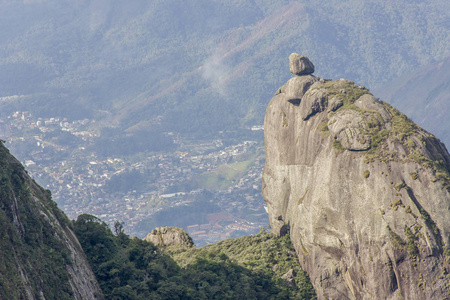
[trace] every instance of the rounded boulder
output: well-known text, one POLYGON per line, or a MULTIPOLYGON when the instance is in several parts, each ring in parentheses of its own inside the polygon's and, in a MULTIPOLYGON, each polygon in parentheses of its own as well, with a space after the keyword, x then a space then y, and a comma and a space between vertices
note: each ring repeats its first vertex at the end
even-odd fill
POLYGON ((289 57, 289 64, 290 72, 295 75, 308 75, 313 73, 314 71, 314 66, 312 62, 305 56, 300 55, 296 53, 292 53, 289 57))

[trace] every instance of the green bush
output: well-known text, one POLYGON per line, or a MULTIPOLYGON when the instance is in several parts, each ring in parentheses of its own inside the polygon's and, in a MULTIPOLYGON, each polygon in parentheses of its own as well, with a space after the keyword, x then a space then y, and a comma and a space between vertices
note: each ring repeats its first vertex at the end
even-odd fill
POLYGON ((370 171, 369 170, 365 170, 363 173, 363 178, 367 179, 370 175, 370 171))
POLYGON ((341 143, 339 142, 341 141, 335 140, 333 142, 333 146, 336 152, 338 153, 342 153, 344 150, 344 149, 341 143))

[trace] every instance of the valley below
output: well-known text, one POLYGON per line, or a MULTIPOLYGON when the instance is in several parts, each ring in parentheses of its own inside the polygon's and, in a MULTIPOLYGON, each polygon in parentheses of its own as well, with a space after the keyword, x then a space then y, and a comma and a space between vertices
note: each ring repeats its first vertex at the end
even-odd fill
MULTIPOLYGON (((93 120, 87 119, 70 122, 61 117, 37 118, 27 111, 13 113, 0 121, 0 128, 12 153, 25 165, 28 172, 42 186, 52 191, 53 198, 72 220, 82 213, 94 214, 111 225, 116 221, 123 222, 127 233, 142 238, 155 227, 166 225, 182 227, 191 235, 198 246, 228 238, 257 233, 260 227, 267 225, 268 219, 261 193, 261 176, 264 158, 261 126, 242 130, 241 138, 229 138, 236 132, 221 132, 215 140, 185 141, 177 134, 169 131, 163 134, 170 147, 165 151, 139 152, 128 155, 106 155, 94 146, 102 137, 93 120)), ((126 145, 126 141, 121 141, 120 146, 133 148, 134 144, 126 145)))

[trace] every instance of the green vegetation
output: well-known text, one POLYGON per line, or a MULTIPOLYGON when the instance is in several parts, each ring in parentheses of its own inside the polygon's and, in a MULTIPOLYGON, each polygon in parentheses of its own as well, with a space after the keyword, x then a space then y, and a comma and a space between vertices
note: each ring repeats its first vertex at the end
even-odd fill
POLYGON ((406 244, 406 243, 398 234, 391 230, 391 229, 388 225, 387 227, 388 231, 392 242, 393 242, 394 247, 398 249, 403 249, 406 244))
POLYGON ((400 199, 396 199, 391 205, 392 209, 395 211, 397 211, 398 207, 403 207, 404 209, 405 205, 401 202, 403 201, 400 199))
POLYGON ((363 178, 367 179, 370 175, 370 171, 369 170, 365 170, 363 173, 363 178))
MULTIPOLYGON (((248 173, 250 169, 254 167, 256 161, 264 159, 264 154, 259 151, 254 152, 250 151, 232 158, 229 163, 223 163, 213 170, 203 173, 190 179, 170 186, 166 193, 187 192, 197 189, 218 190, 224 190, 229 188, 229 187, 238 183, 242 176, 248 173)), ((152 184, 148 179, 144 182, 148 185, 152 184)), ((144 176, 137 174, 137 179, 144 176)), ((153 174, 151 175, 155 176, 158 174, 153 174)))
POLYGON ((413 140, 411 138, 407 138, 406 143, 406 144, 410 149, 414 149, 415 148, 415 144, 413 140))
MULTIPOLYGON (((391 106, 387 103, 384 103, 388 109, 392 117, 391 121, 392 125, 392 134, 396 137, 401 141, 405 140, 408 141, 407 137, 408 137, 412 134, 417 131, 418 127, 415 123, 410 120, 407 116, 400 112, 395 108, 391 106)), ((409 139, 410 143, 406 145, 411 145, 412 148, 415 145, 413 141, 409 139)))
POLYGON ((306 190, 302 197, 300 199, 299 198, 298 205, 302 204, 305 197, 308 191, 308 189, 306 189, 306 190))
POLYGON ((217 213, 221 211, 220 207, 215 202, 210 200, 213 198, 211 193, 205 191, 197 197, 197 200, 185 205, 175 206, 162 210, 156 213, 149 218, 143 220, 138 224, 138 228, 143 230, 146 228, 156 228, 162 224, 170 226, 185 228, 189 225, 200 223, 200 224, 207 223, 206 215, 212 213, 217 213))
POLYGON ((427 211, 425 209, 421 208, 419 208, 419 211, 428 228, 430 228, 435 236, 439 241, 440 243, 442 242, 442 238, 440 232, 440 231, 436 224, 431 218, 427 211))
POLYGON ((108 299, 315 299, 315 293, 305 272, 301 270, 295 253, 288 237, 278 238, 264 231, 254 236, 248 236, 233 240, 228 240, 198 249, 175 247, 159 248, 148 242, 135 238, 131 238, 119 230, 115 236, 106 224, 96 217, 88 215, 82 215, 72 224, 105 295, 108 299), (296 286, 291 287, 279 277, 290 269, 294 270, 296 286))
POLYGON ((321 88, 325 88, 327 91, 329 99, 335 96, 342 100, 344 104, 337 110, 346 109, 361 110, 353 103, 364 94, 368 94, 370 93, 367 89, 363 88, 358 88, 353 81, 344 81, 338 80, 336 81, 329 81, 325 82, 321 88))
POLYGON ((265 234, 261 234, 226 240, 197 249, 192 249, 182 252, 173 253, 174 259, 182 266, 188 266, 200 258, 208 257, 216 259, 221 256, 226 257, 231 261, 247 268, 258 274, 265 274, 271 278, 274 282, 278 282, 278 286, 284 287, 285 283, 280 279, 283 274, 287 273, 290 269, 294 270, 296 286, 288 290, 284 290, 277 297, 283 294, 286 299, 315 299, 315 294, 306 272, 301 269, 294 249, 288 236, 279 238, 271 234, 265 234))
POLYGON ((341 144, 338 140, 334 140, 333 142, 333 146, 336 152, 338 153, 342 153, 344 150, 343 146, 341 144))
POLYGON ((202 187, 209 189, 225 189, 236 183, 242 176, 253 164, 257 156, 253 154, 253 156, 246 158, 246 160, 234 163, 228 164, 223 164, 213 171, 205 174, 201 176, 198 180, 198 184, 202 187))
MULTIPOLYGON (((376 159, 384 162, 395 161, 403 161, 401 162, 413 161, 434 171, 437 180, 441 181, 445 188, 450 191, 450 171, 448 167, 440 154, 436 154, 435 157, 428 158, 420 153, 416 144, 415 139, 417 139, 426 146, 428 145, 440 149, 439 141, 432 135, 425 132, 421 132, 419 127, 406 116, 387 103, 381 102, 391 118, 390 122, 392 126, 389 131, 385 126, 384 122, 379 112, 372 110, 362 109, 353 103, 361 96, 370 92, 367 89, 358 87, 351 81, 341 80, 335 81, 326 81, 321 87, 327 90, 329 97, 338 97, 343 101, 343 105, 337 111, 344 109, 350 109, 360 113, 366 125, 366 129, 360 128, 363 132, 362 133, 370 137, 370 148, 365 153, 365 162, 372 162, 376 159), (388 149, 386 141, 388 139, 392 142, 401 142, 407 149, 407 157, 401 157, 395 152, 388 149)), ((335 140, 332 145, 338 153, 342 153, 344 149, 339 141, 335 140)), ((328 131, 327 123, 324 121, 320 126, 323 133, 328 131)), ((418 180, 418 174, 416 173, 411 173, 412 180, 418 180)), ((396 185, 396 189, 401 190, 402 186, 396 185)), ((360 141, 362 144, 366 141, 360 141)))
MULTIPOLYGON (((366 88, 357 87, 354 82, 338 80, 339 81, 329 81, 325 82, 324 86, 327 90, 329 97, 337 96, 343 101, 343 105, 337 110, 350 109, 360 112, 363 119, 367 126, 367 129, 362 132, 370 137, 370 149, 366 152, 368 159, 372 158, 375 154, 379 155, 380 151, 376 151, 388 137, 392 133, 383 126, 384 122, 379 113, 375 111, 362 109, 354 104, 355 101, 365 94, 371 94, 366 88)), ((339 153, 341 151, 339 146, 333 144, 339 153)), ((361 143, 365 143, 365 141, 360 141, 361 143)))
POLYGON ((411 174, 410 172, 411 179, 416 180, 417 180, 419 176, 418 175, 416 172, 412 172, 411 174))
POLYGON ((389 136, 390 132, 386 129, 376 130, 379 128, 374 126, 375 127, 371 127, 371 149, 377 149, 381 142, 385 141, 388 136, 389 136))
POLYGON ((164 134, 159 130, 155 130, 149 129, 136 131, 131 133, 115 129, 106 128, 102 130, 99 138, 95 140, 95 144, 93 145, 91 150, 96 152, 101 157, 105 157, 130 156, 138 153, 147 151, 154 152, 172 150, 174 149, 174 145, 172 139, 164 134))
POLYGON ((67 218, 57 207, 56 203, 51 200, 50 192, 39 188, 27 175, 21 164, 9 154, 8 150, 1 144, 0 149, 0 251, 0 299, 26 299, 27 295, 21 279, 24 273, 27 277, 34 298, 39 298, 41 289, 47 299, 72 299, 72 291, 66 266, 72 264, 70 253, 62 238, 63 232, 55 226, 59 222, 64 230, 69 222, 67 218), (41 201, 35 201, 32 197, 36 197, 41 201))
POLYGON ((323 120, 319 126, 320 129, 322 133, 322 138, 324 138, 328 136, 329 136, 328 119, 323 120))
POLYGON ((407 251, 409 255, 412 259, 415 259, 419 257, 419 250, 415 242, 418 238, 410 229, 409 227, 405 225, 405 234, 407 239, 406 246, 407 251))
POLYGON ((400 191, 402 189, 407 187, 407 185, 403 182, 398 182, 400 183, 396 183, 394 186, 395 190, 400 191))

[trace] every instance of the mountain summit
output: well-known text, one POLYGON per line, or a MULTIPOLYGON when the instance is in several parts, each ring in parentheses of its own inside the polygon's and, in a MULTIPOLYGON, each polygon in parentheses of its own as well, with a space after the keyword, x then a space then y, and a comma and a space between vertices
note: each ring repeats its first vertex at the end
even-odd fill
POLYGON ((415 124, 396 109, 374 97, 366 88, 346 79, 332 81, 315 77, 310 73, 292 72, 292 65, 301 65, 300 60, 308 59, 293 53, 289 58, 291 72, 298 75, 292 78, 278 90, 267 107, 264 124, 266 161, 263 176, 263 197, 267 204, 272 230, 279 235, 289 234, 303 268, 307 271, 320 299, 443 299, 448 296, 449 284, 446 274, 449 270, 450 246, 450 157, 445 147, 438 139, 415 124))

